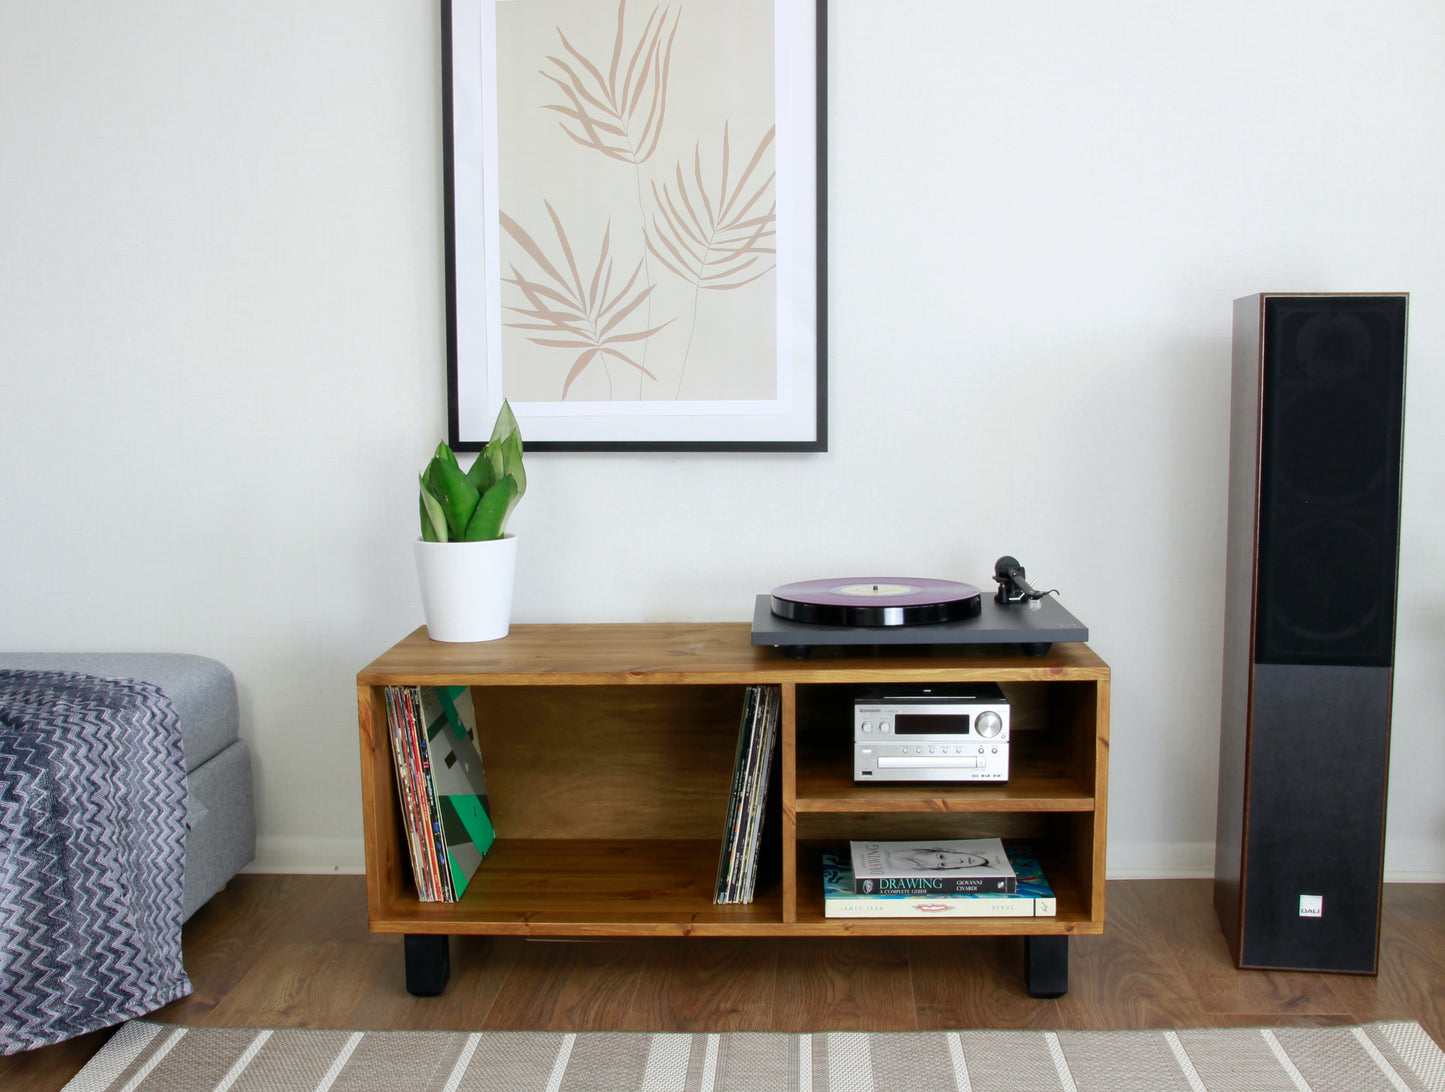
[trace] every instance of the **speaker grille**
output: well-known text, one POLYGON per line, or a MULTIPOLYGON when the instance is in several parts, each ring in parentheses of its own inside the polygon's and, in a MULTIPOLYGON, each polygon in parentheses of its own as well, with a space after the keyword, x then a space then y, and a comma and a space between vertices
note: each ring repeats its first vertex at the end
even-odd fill
POLYGON ((1255 657, 1257 663, 1389 666, 1393 660, 1405 347, 1405 298, 1396 296, 1266 297, 1262 361, 1262 433, 1255 657))

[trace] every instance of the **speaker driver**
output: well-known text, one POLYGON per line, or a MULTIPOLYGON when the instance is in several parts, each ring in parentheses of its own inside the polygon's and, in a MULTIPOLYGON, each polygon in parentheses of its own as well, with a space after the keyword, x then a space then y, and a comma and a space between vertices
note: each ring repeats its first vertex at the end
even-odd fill
POLYGON ((1295 526, 1275 544, 1278 563, 1271 568, 1276 575, 1268 594, 1278 622, 1286 631, 1315 645, 1347 640, 1369 630, 1379 619, 1379 590, 1357 576, 1379 571, 1383 561, 1377 541, 1355 525, 1336 519, 1308 521, 1295 526))
POLYGON ((1366 324, 1355 314, 1336 312, 1322 312, 1312 316, 1303 323, 1296 340, 1296 355, 1308 378, 1319 381, 1340 381, 1358 377, 1369 363, 1373 350, 1373 340, 1366 324))
POLYGON ((1281 475, 1281 486, 1300 500, 1339 503, 1358 499, 1379 488, 1387 476, 1392 431, 1378 401, 1346 395, 1335 389, 1295 391, 1282 400, 1277 428, 1280 436, 1292 438, 1293 442, 1273 444, 1273 455, 1281 475))

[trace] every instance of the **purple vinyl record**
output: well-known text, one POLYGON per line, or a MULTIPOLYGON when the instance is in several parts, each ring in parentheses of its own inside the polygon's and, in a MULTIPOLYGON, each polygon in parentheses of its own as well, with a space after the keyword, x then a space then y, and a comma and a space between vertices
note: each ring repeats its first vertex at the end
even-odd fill
POLYGON ((771 593, 770 609, 774 615, 798 622, 836 626, 892 626, 956 621, 978 616, 981 611, 981 593, 979 588, 962 582, 922 578, 878 577, 850 577, 797 582, 776 587, 771 593))

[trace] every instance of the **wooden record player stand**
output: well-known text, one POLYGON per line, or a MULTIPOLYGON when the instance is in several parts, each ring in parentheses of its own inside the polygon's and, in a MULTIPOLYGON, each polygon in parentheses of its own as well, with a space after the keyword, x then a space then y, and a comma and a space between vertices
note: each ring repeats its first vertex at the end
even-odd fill
POLYGON ((590 937, 645 936, 1025 936, 1025 979, 1034 996, 1058 996, 1067 989, 1068 937, 1103 932, 1110 670, 1084 643, 1057 643, 1044 656, 1025 656, 1011 645, 818 651, 807 661, 751 645, 748 624, 516 625, 503 640, 472 644, 436 643, 420 628, 357 674, 369 924, 372 932, 405 934, 407 989, 418 995, 441 993, 449 975, 449 934, 590 937), (458 903, 427 903, 417 899, 393 775, 384 694, 386 685, 472 686, 497 841, 458 903), (854 837, 996 837, 1032 846, 1057 896, 1057 917, 858 920, 824 917, 820 854, 854 837), (859 684, 917 685, 997 681, 1011 701, 1011 779, 1005 784, 853 784, 850 693, 859 684), (744 693, 749 683, 780 686, 779 780, 771 794, 755 902, 720 906, 712 902, 744 693))

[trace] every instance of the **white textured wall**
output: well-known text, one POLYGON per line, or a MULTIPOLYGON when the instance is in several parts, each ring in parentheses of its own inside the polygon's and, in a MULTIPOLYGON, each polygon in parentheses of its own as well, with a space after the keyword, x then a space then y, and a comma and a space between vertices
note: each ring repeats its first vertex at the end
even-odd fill
MULTIPOLYGON (((1110 870, 1116 876, 1203 874, 1211 867, 1219 686, 1230 299, 1256 290, 1413 292, 1388 869, 1393 878, 1445 878, 1445 734, 1439 731, 1445 646, 1445 467, 1440 176, 1445 173, 1445 9, 1416 0, 1015 5, 831 2, 830 453, 814 455, 535 455, 515 528, 523 537, 516 620, 745 620, 755 594, 784 581, 848 572, 895 571, 988 583, 994 557, 1013 552, 1083 620, 1114 673, 1110 870)), ((410 561, 415 473, 445 429, 438 17, 431 0, 257 0, 240 6, 144 0, 54 4, 0 1, 0 648, 192 650, 224 659, 239 676, 244 731, 257 750, 262 869, 353 869, 361 863, 353 686, 355 671, 421 620, 410 561)))

